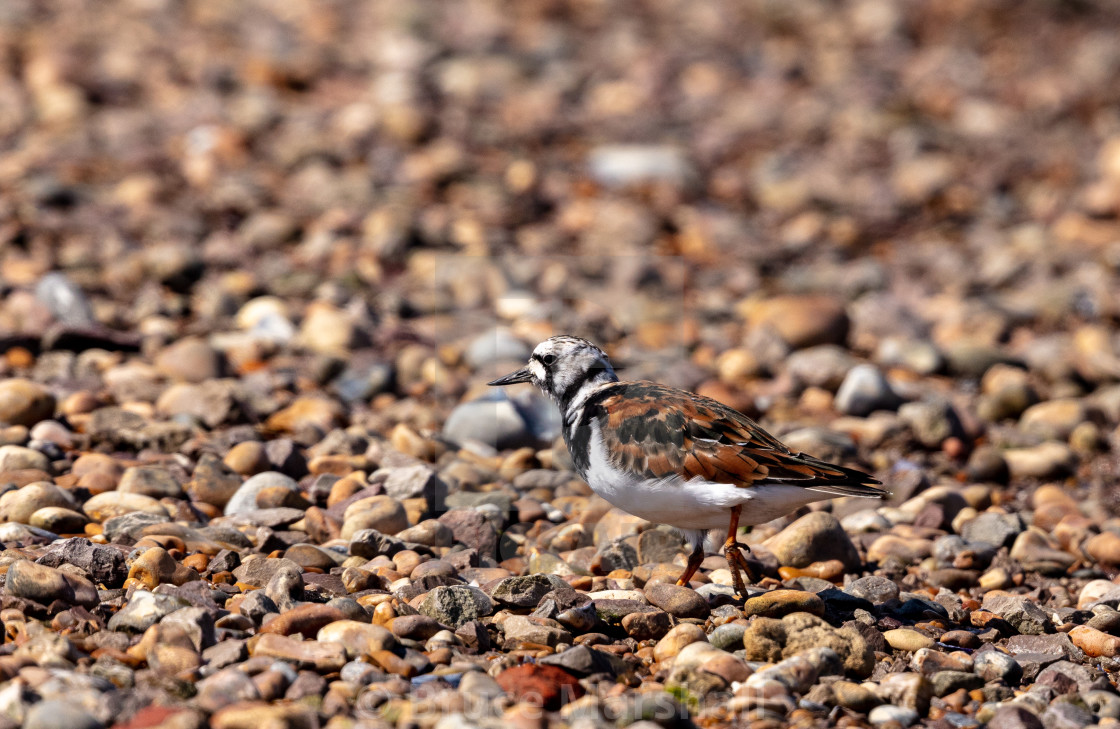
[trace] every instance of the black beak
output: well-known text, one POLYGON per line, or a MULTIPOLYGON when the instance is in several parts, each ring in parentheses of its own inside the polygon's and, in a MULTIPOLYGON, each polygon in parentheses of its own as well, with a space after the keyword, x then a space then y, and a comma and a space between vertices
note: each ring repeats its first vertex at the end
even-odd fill
POLYGON ((487 384, 491 386, 503 386, 532 381, 532 373, 528 366, 502 377, 488 383, 487 384))

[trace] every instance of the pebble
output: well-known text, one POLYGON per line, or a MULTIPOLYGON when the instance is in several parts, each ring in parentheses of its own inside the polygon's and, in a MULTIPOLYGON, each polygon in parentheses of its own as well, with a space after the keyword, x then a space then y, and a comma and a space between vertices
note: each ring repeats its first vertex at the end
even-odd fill
POLYGON ((860 563, 859 553, 837 518, 825 512, 812 512, 795 521, 776 535, 766 540, 763 545, 777 557, 779 564, 799 568, 805 567, 812 563, 832 559, 840 560, 846 569, 855 569, 860 563))
POLYGON ((897 650, 912 652, 920 650, 924 648, 931 648, 934 644, 933 639, 915 630, 902 628, 885 631, 882 636, 890 646, 897 650))
MULTIPOLYGON (((0 422, 10 425, 20 425, 30 427, 53 416, 56 405, 55 398, 41 385, 23 378, 9 378, 0 381, 0 422)), ((4 463, 3 452, 6 447, 0 447, 0 463, 4 463)), ((12 470, 5 467, 0 470, 12 470)))
POLYGON ((893 389, 887 379, 879 369, 873 365, 864 364, 854 367, 848 372, 836 393, 834 405, 838 411, 844 414, 864 417, 878 410, 895 410, 901 403, 901 399, 893 389))
POLYGON ((225 515, 237 515, 257 509, 257 496, 266 489, 278 487, 298 492, 298 483, 290 477, 276 471, 267 471, 253 476, 240 485, 226 503, 224 511, 225 515))
POLYGON ((868 720, 872 726, 895 725, 903 727, 908 727, 917 722, 919 715, 914 709, 896 706, 882 705, 871 709, 868 713, 868 720))

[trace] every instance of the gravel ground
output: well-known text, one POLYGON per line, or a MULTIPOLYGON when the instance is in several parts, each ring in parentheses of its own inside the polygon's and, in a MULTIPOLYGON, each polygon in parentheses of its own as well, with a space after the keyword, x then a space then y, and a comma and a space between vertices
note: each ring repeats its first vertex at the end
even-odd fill
POLYGON ((1120 332, 1120 7, 1106 0, 911 2, 364 2, 357 0, 0 0, 0 680, 0 729, 467 727, 971 727, 1060 729, 1120 723, 1120 332), (745 537, 762 580, 738 600, 724 558, 709 556, 689 588, 674 585, 687 556, 676 533, 611 508, 572 473, 551 404, 527 389, 491 392, 483 383, 520 365, 536 342, 566 331, 603 344, 628 380, 644 377, 699 391, 755 416, 793 447, 873 472, 895 495, 883 505, 840 499, 753 529, 745 537))

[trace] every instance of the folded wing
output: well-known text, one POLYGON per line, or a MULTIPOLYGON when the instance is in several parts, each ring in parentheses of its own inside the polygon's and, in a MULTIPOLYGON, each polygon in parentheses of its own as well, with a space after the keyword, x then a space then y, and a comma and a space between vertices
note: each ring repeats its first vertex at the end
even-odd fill
POLYGON ((599 422, 608 452, 614 455, 616 466, 654 478, 663 478, 678 475, 686 479, 699 477, 709 481, 732 484, 746 488, 758 484, 782 483, 840 496, 882 497, 889 493, 873 486, 881 483, 861 471, 827 463, 808 455, 793 452, 746 416, 714 400, 649 382, 632 382, 611 385, 595 403, 588 403, 589 411, 599 422))

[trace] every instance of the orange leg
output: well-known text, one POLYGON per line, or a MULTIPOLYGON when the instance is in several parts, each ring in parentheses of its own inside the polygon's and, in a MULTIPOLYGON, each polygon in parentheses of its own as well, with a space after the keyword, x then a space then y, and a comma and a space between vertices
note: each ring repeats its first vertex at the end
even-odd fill
POLYGON ((746 573, 748 579, 752 582, 758 581, 755 575, 740 551, 745 545, 740 544, 736 538, 741 510, 741 506, 737 506, 731 509, 731 515, 727 538, 724 545, 724 550, 732 576, 735 589, 742 598, 746 599, 746 586, 741 573, 746 573))
POLYGON ((699 567, 705 556, 703 539, 701 540, 690 555, 685 570, 678 580, 676 584, 680 586, 687 586, 699 567))

